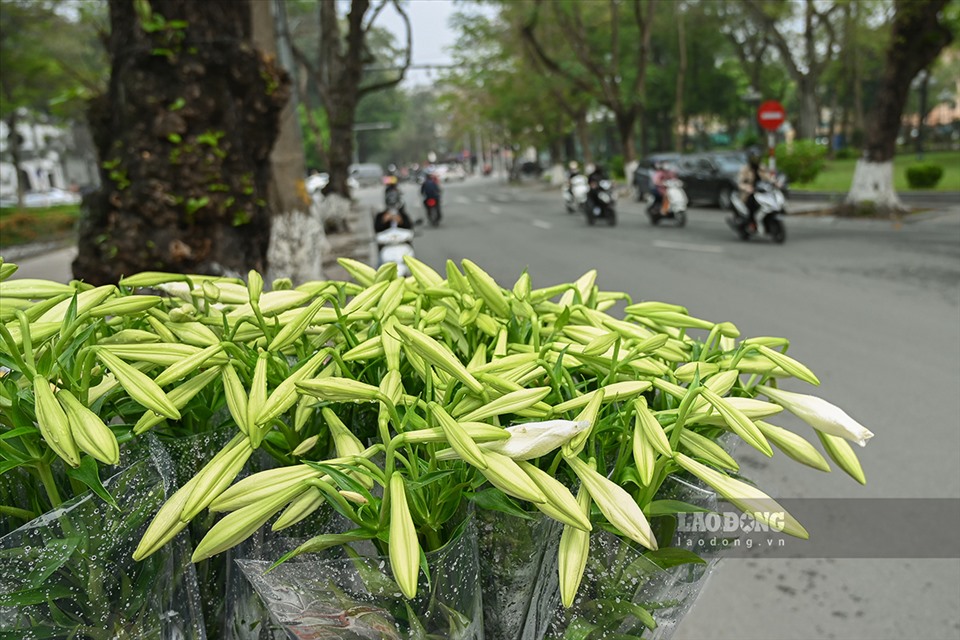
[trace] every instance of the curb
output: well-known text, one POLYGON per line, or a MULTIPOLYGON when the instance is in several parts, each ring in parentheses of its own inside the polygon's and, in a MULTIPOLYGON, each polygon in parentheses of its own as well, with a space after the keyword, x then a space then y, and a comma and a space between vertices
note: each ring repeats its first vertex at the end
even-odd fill
POLYGON ((76 245, 76 239, 71 237, 57 240, 4 247, 0 247, 0 256, 2 256, 5 262, 16 262, 60 250, 72 246, 76 245))

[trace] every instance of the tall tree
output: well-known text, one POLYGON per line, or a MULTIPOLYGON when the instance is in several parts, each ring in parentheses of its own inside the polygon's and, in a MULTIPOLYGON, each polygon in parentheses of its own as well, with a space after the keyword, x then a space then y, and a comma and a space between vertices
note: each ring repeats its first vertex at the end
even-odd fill
POLYGON ((250 0, 110 0, 110 32, 108 43, 111 65, 109 91, 91 102, 88 116, 101 163, 101 191, 87 201, 87 211, 81 222, 78 257, 73 264, 74 276, 92 283, 114 282, 123 275, 148 270, 243 275, 250 269, 265 271, 271 222, 267 202, 271 150, 278 133, 278 116, 289 94, 286 74, 252 45, 250 0))
POLYGON ((858 160, 852 185, 846 201, 847 205, 857 207, 868 200, 884 211, 903 208, 893 187, 893 161, 901 119, 910 84, 920 71, 929 67, 943 49, 953 40, 957 26, 957 15, 949 22, 944 10, 949 0, 895 0, 895 12, 892 24, 891 39, 886 52, 886 63, 879 92, 868 117, 867 138, 863 156, 858 160))
MULTIPOLYGON (((321 213, 307 193, 305 185, 306 172, 304 150, 294 100, 288 100, 279 116, 279 132, 270 156, 271 176, 268 185, 267 199, 271 215, 271 232, 267 255, 269 279, 290 278, 295 284, 323 278, 323 251, 327 244, 321 213)), ((277 39, 277 23, 283 21, 284 3, 280 0, 262 0, 251 3, 252 37, 254 44, 267 56, 284 60, 290 67, 289 49, 283 50, 284 42, 277 39)))
POLYGON ((581 3, 575 2, 533 0, 533 8, 523 27, 523 34, 537 56, 549 72, 565 79, 609 109, 613 113, 625 161, 633 162, 636 158, 634 139, 635 123, 643 118, 646 72, 655 1, 632 0, 622 16, 620 0, 608 0, 606 13, 599 11, 599 3, 592 5, 589 15, 581 11, 581 3), (565 56, 550 51, 537 29, 546 5, 564 37, 558 41, 569 55, 565 56))
POLYGON ((819 102, 817 93, 821 74, 836 54, 837 34, 833 22, 841 7, 840 3, 832 2, 825 5, 819 0, 803 0, 801 17, 803 26, 799 46, 792 46, 786 25, 797 23, 793 12, 794 4, 768 0, 742 0, 747 8, 764 27, 773 45, 778 51, 782 60, 795 84, 800 104, 798 133, 800 138, 814 138, 819 121, 819 102))
POLYGON ((346 31, 342 34, 337 8, 338 3, 330 0, 319 0, 317 13, 319 41, 315 58, 311 56, 299 46, 294 45, 293 50, 298 62, 306 68, 315 86, 326 114, 330 135, 326 157, 330 179, 324 190, 325 194, 335 193, 345 198, 351 197, 347 183, 353 151, 356 110, 361 98, 368 94, 399 85, 411 63, 412 35, 409 19, 399 0, 381 0, 373 7, 370 0, 351 0, 349 12, 346 17, 346 31), (396 67, 386 72, 370 73, 368 67, 376 61, 371 52, 368 39, 376 20, 387 6, 393 7, 406 26, 406 46, 396 67))

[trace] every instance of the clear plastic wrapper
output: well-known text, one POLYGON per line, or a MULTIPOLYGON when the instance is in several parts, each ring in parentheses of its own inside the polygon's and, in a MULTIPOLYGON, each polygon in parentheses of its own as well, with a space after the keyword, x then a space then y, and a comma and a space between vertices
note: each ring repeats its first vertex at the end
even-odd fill
POLYGON ((425 554, 431 574, 429 578, 421 571, 416 598, 408 602, 401 594, 391 575, 389 557, 378 554, 372 543, 351 544, 351 549, 329 550, 316 559, 305 557, 289 560, 270 571, 273 561, 242 559, 235 561, 266 605, 276 626, 284 630, 290 639, 395 640, 411 638, 447 638, 451 640, 482 640, 493 635, 484 636, 476 530, 472 521, 468 521, 461 534, 441 549, 425 554))
POLYGON ((159 640, 176 639, 203 640, 206 636, 198 586, 187 535, 182 533, 165 547, 142 562, 135 562, 131 556, 153 515, 166 498, 173 465, 161 447, 103 483, 120 508, 115 509, 90 493, 74 499, 0 538, 0 560, 4 568, 0 575, 0 636, 25 639, 64 638, 159 640))

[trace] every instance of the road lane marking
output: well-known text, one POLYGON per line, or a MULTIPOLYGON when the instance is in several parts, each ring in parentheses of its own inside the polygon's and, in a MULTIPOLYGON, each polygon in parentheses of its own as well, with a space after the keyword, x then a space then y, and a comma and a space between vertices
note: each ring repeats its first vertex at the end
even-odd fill
POLYGON ((552 224, 548 222, 536 219, 535 219, 530 223, 534 226, 543 229, 552 229, 552 224))
POLYGON ((455 203, 460 204, 468 204, 471 202, 470 201, 467 197, 463 196, 456 196, 454 200, 455 203))
POLYGON ((502 211, 501 207, 497 206, 490 206, 489 209, 490 213, 493 214, 498 215, 502 213, 502 211))
POLYGON ((723 247, 712 245, 702 245, 658 240, 653 242, 654 246, 662 248, 680 250, 693 251, 711 253, 723 253, 724 251, 723 247))

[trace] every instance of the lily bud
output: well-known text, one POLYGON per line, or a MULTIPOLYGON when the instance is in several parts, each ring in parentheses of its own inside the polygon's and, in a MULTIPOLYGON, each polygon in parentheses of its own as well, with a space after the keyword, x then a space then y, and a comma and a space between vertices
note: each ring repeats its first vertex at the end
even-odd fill
MULTIPOLYGON (((582 579, 589 553, 589 532, 567 525, 561 535, 560 545, 558 555, 558 570, 562 603, 566 607, 571 607, 582 579)), ((577 499, 578 506, 584 517, 589 518, 591 500, 589 492, 581 485, 577 499)))
POLYGON ((599 473, 577 457, 565 459, 580 479, 590 496, 610 523, 626 536, 653 551, 659 547, 647 520, 639 506, 628 492, 599 473))
POLYGON ((415 527, 408 507, 403 478, 400 474, 396 473, 390 476, 389 487, 390 510, 389 549, 390 562, 394 577, 404 596, 410 600, 416 596, 419 573, 420 547, 415 527))
POLYGON ((840 437, 857 443, 862 447, 866 445, 866 441, 872 438, 874 434, 848 415, 845 411, 821 398, 814 396, 786 391, 765 386, 760 386, 760 391, 798 417, 818 431, 831 435, 840 437))
POLYGON ((818 431, 817 434, 824 448, 837 465, 861 484, 866 484, 865 475, 856 454, 847 441, 839 437, 818 431))
POLYGON ((512 426, 505 429, 510 435, 509 439, 490 443, 485 443, 482 447, 509 457, 515 460, 528 460, 546 455, 559 447, 589 427, 590 422, 586 421, 554 420, 528 423, 512 426))
POLYGON ((748 484, 725 475, 691 459, 681 453, 677 453, 674 459, 684 469, 700 479, 742 511, 757 520, 779 528, 785 533, 803 539, 808 539, 809 535, 802 525, 775 501, 763 492, 748 484))

